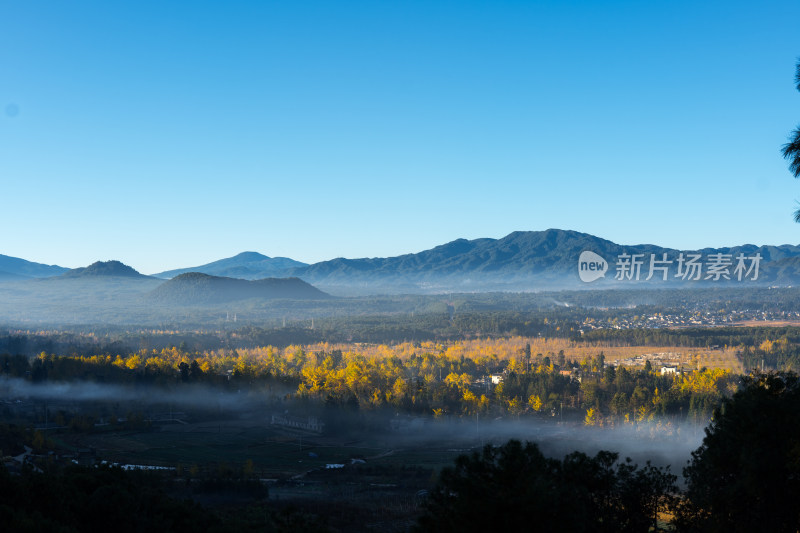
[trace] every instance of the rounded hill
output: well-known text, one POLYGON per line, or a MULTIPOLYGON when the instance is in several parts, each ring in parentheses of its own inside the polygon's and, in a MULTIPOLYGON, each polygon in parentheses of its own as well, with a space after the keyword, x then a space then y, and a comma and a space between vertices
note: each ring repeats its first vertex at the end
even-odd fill
POLYGON ((284 299, 307 300, 331 298, 328 294, 305 282, 298 278, 268 278, 251 281, 242 279, 214 276, 198 272, 190 272, 178 276, 165 282, 150 293, 151 298, 162 303, 177 304, 214 304, 255 298, 266 299, 284 299))
POLYGON ((109 277, 144 278, 148 278, 131 267, 116 260, 98 261, 86 267, 78 268, 67 271, 60 277, 67 278, 109 277))

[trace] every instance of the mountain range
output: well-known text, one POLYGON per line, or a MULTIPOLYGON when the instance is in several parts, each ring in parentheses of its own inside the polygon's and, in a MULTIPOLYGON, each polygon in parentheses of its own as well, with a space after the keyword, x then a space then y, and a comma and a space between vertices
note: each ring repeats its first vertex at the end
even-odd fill
MULTIPOLYGON (((714 283, 743 283, 766 285, 800 285, 800 245, 766 246, 747 245, 684 251, 649 244, 621 245, 589 234, 550 228, 544 231, 519 231, 500 238, 460 239, 417 253, 385 258, 334 259, 309 265, 289 258, 265 256, 255 252, 246 252, 207 264, 157 273, 154 278, 175 278, 193 272, 219 278, 249 280, 265 278, 296 278, 333 294, 428 293, 453 291, 472 292, 497 290, 520 291, 579 288, 605 288, 637 285, 643 289, 651 256, 659 260, 666 256, 670 262, 668 281, 661 281, 659 272, 648 283, 655 288, 689 283, 676 277, 678 254, 697 253, 707 262, 715 254, 727 254, 731 263, 726 273, 731 279, 707 280, 705 271, 696 285, 710 285, 714 283), (578 259, 582 251, 593 251, 608 262, 606 275, 590 284, 581 282, 578 273, 578 259), (640 254, 643 259, 639 283, 628 279, 615 280, 616 260, 624 254, 640 254), (751 258, 760 255, 758 278, 739 281, 733 273, 738 254, 751 258)), ((69 277, 98 274, 98 269, 109 269, 115 276, 132 276, 131 269, 120 263, 112 266, 97 263, 86 268, 71 270, 0 256, 0 272, 5 272, 5 280, 61 275, 69 277)), ((196 277, 190 279, 195 288, 202 285, 233 286, 231 281, 215 281, 196 277)))
POLYGON ((104 277, 137 278, 148 278, 129 266, 115 260, 108 261, 98 261, 88 266, 69 270, 58 277, 62 278, 81 278, 104 277))
MULTIPOLYGON (((667 281, 660 281, 658 270, 655 278, 647 282, 654 288, 689 283, 675 278, 679 254, 699 254, 705 262, 714 254, 730 255, 732 264, 728 270, 729 277, 733 277, 736 256, 740 253, 749 258, 761 254, 757 284, 800 285, 800 246, 791 245, 771 246, 747 245, 684 251, 649 244, 621 245, 589 234, 572 231, 550 229, 545 231, 514 232, 500 239, 485 238, 470 240, 461 239, 418 253, 386 258, 358 259, 339 258, 291 270, 287 272, 327 290, 344 289, 370 291, 411 292, 511 290, 516 291, 637 286, 641 288, 648 274, 651 255, 660 260, 666 255, 672 262, 667 281), (583 251, 592 251, 606 260, 609 270, 606 276, 589 285, 580 281, 578 273, 578 259, 583 251), (640 255, 643 262, 639 280, 614 280, 617 258, 623 254, 640 255)), ((735 279, 705 280, 706 270, 695 285, 710 285, 714 283, 735 283, 735 279)))
POLYGON ((159 278, 169 279, 190 272, 197 272, 217 276, 253 280, 278 276, 287 272, 292 269, 306 267, 308 264, 282 257, 269 257, 256 252, 244 252, 235 256, 195 267, 176 269, 163 272, 153 275, 159 278))
POLYGON ((151 292, 149 297, 160 303, 187 305, 213 305, 247 299, 265 299, 320 300, 330 298, 328 294, 297 278, 269 278, 253 280, 214 276, 197 272, 188 272, 175 277, 165 282, 151 292))
POLYGON ((0 281, 50 277, 59 275, 69 270, 69 269, 55 265, 49 265, 32 262, 22 259, 8 256, 0 254, 0 281))

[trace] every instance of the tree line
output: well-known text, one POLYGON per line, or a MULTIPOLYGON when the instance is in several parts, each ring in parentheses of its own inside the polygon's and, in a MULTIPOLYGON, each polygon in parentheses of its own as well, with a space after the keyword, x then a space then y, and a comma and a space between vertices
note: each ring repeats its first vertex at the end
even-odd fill
POLYGON ((199 383, 233 389, 278 383, 291 392, 289 398, 368 410, 387 409, 419 416, 449 417, 504 416, 582 421, 593 426, 648 422, 657 419, 705 421, 717 403, 735 391, 739 377, 723 370, 701 369, 690 373, 661 375, 647 363, 643 367, 619 368, 607 365, 602 351, 578 360, 568 351, 536 353, 537 341, 528 342, 523 338, 485 339, 445 344, 432 342, 366 345, 333 345, 325 343, 301 346, 185 351, 178 347, 116 355, 60 356, 42 353, 35 357, 0 355, 0 374, 24 378, 34 382, 82 380, 102 382, 155 385, 170 387, 186 383, 199 383))
POLYGON ((545 458, 535 444, 515 441, 462 456, 442 471, 417 531, 436 532, 516 530, 626 532, 675 531, 679 533, 744 532, 760 531, 793 532, 800 530, 800 512, 796 504, 800 491, 800 464, 797 444, 800 440, 800 380, 795 373, 767 374, 745 378, 740 390, 719 404, 703 441, 683 471, 686 488, 679 488, 669 468, 635 465, 612 452, 602 451, 591 457, 577 451, 561 459, 545 458))
MULTIPOLYGON (((439 473, 415 530, 431 532, 507 530, 643 532, 670 530, 680 533, 773 531, 788 532, 800 530, 800 512, 795 504, 800 494, 800 464, 797 445, 800 440, 800 380, 795 374, 768 374, 744 378, 741 389, 718 405, 703 441, 683 471, 685 486, 681 488, 670 468, 647 464, 639 466, 611 451, 601 451, 592 456, 576 451, 560 459, 545 457, 535 443, 508 442, 463 455, 439 473)), ((88 467, 67 466, 36 473, 29 469, 13 476, 0 466, 0 527, 8 531, 105 531, 111 523, 121 531, 328 531, 323 518, 259 502, 233 509, 211 509, 172 496, 176 481, 169 475, 125 471, 111 466, 88 467)))

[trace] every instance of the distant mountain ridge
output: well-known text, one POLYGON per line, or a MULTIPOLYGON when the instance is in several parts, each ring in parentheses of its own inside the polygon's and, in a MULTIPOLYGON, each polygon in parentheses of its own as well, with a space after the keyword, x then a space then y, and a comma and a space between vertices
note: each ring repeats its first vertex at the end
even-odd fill
POLYGON ((450 274, 468 272, 483 273, 510 271, 517 274, 527 269, 540 269, 568 263, 573 266, 581 250, 592 248, 616 252, 625 248, 604 239, 572 231, 548 230, 540 232, 514 232, 500 239, 482 238, 473 240, 459 239, 419 253, 386 258, 360 259, 349 259, 339 258, 314 264, 304 268, 294 269, 292 273, 313 278, 337 278, 343 273, 368 272, 378 274, 450 274))
POLYGON ((67 268, 55 265, 49 265, 28 261, 20 258, 12 257, 0 254, 0 279, 12 280, 16 280, 28 278, 42 278, 60 275, 69 270, 67 268))
MULTIPOLYGON (((623 254, 642 254, 648 261, 653 253, 660 259, 665 253, 674 261, 682 251, 650 244, 622 245, 588 234, 575 231, 549 229, 544 231, 517 231, 499 239, 483 238, 472 240, 459 239, 423 252, 387 258, 351 259, 338 258, 291 270, 290 274, 326 289, 356 289, 362 292, 375 290, 406 291, 443 291, 536 290, 582 288, 607 288, 615 284, 615 258, 623 254), (586 250, 600 254, 609 264, 609 272, 605 278, 589 286, 578 279, 578 257, 586 250)), ((742 253, 748 256, 759 253, 762 259, 758 283, 800 284, 800 245, 762 246, 747 244, 735 247, 707 248, 695 251, 704 257, 718 253, 735 255, 742 253)), ((645 268, 642 280, 649 274, 645 268)), ((621 281, 615 285, 622 286, 627 282, 621 281)), ((669 278, 673 284, 682 282, 669 278)))
MULTIPOLYGON (((623 245, 589 234, 569 230, 549 229, 542 231, 518 231, 501 238, 458 239, 421 252, 382 258, 338 258, 309 265, 289 258, 269 257, 256 252, 246 252, 197 267, 167 271, 154 275, 160 278, 178 277, 189 272, 199 272, 212 277, 247 280, 294 277, 334 294, 428 293, 438 292, 533 291, 538 290, 616 288, 635 286, 637 281, 615 280, 615 260, 623 254, 640 254, 648 263, 652 254, 661 259, 664 253, 674 262, 680 253, 699 253, 705 258, 713 254, 761 256, 758 280, 749 283, 780 286, 800 285, 800 246, 787 244, 777 246, 745 244, 740 246, 683 251, 651 244, 623 245), (582 251, 593 251, 608 262, 607 276, 590 284, 581 281, 578 274, 578 259, 582 251)), ((142 276, 124 264, 98 263, 68 272, 65 277, 116 276, 142 276)), ((667 281, 649 280, 650 288, 691 284, 700 285, 711 283, 705 279, 696 282, 674 279, 674 270, 667 281)), ((2 259, 6 256, 0 256, 0 280, 20 280, 24 273, 4 270, 2 259)), ((640 283, 648 274, 646 264, 642 269, 640 283)), ((723 279, 718 283, 733 283, 723 279)))
POLYGON ((115 260, 108 261, 98 261, 88 266, 69 270, 60 276, 62 278, 80 278, 103 277, 143 278, 150 278, 141 274, 131 267, 115 260))
POLYGON ((191 272, 180 275, 165 282, 150 293, 150 298, 161 303, 184 305, 209 305, 253 298, 270 299, 291 299, 295 300, 314 299, 328 299, 330 295, 297 278, 268 278, 257 280, 245 280, 236 278, 220 277, 197 272, 191 272))
POLYGON ((269 257, 256 252, 243 252, 232 257, 219 260, 201 266, 177 269, 161 272, 153 276, 166 279, 174 278, 179 275, 191 272, 198 272, 216 276, 229 277, 252 280, 275 277, 292 269, 308 266, 307 264, 284 257, 269 257))

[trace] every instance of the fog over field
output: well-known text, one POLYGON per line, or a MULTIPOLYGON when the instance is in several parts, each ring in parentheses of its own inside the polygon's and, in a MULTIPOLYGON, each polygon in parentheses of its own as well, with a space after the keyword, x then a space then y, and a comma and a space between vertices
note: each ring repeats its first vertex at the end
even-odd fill
POLYGON ((225 391, 198 384, 189 384, 169 389, 151 385, 117 385, 83 381, 32 383, 22 378, 0 378, 0 397, 7 399, 17 399, 22 398, 40 401, 83 402, 125 402, 138 404, 143 406, 170 405, 200 409, 218 409, 250 411, 264 405, 267 401, 284 395, 292 391, 291 387, 282 387, 276 384, 266 388, 249 391, 225 391))
MULTIPOLYGON (((387 408, 375 413, 381 423, 373 428, 374 437, 392 449, 436 449, 445 452, 465 453, 476 450, 485 444, 501 444, 510 439, 536 442, 547 456, 560 457, 576 450, 592 455, 603 449, 619 453, 621 460, 629 457, 635 462, 642 464, 647 461, 660 466, 670 466, 678 474, 702 440, 704 426, 668 417, 634 425, 621 425, 602 428, 585 426, 575 422, 557 424, 558 415, 546 421, 508 417, 437 420, 403 417, 387 408), (391 429, 393 418, 405 422, 391 429)), ((0 383, 0 400, 12 404, 18 401, 33 402, 41 407, 66 404, 78 409, 91 409, 93 404, 124 404, 147 410, 155 408, 191 410, 222 415, 229 423, 238 419, 246 420, 245 425, 259 424, 268 427, 271 415, 286 412, 299 414, 308 409, 297 402, 284 400, 293 389, 278 384, 235 391, 191 384, 168 388, 151 385, 118 385, 79 381, 36 383, 17 378, 1 378, 0 383)), ((333 431, 344 441, 352 440, 354 433, 333 431)), ((335 422, 346 427, 352 425, 338 415, 335 422)), ((324 415, 324 411, 312 409, 312 413, 324 415)), ((307 435, 313 441, 315 435, 307 435)))

